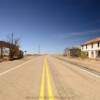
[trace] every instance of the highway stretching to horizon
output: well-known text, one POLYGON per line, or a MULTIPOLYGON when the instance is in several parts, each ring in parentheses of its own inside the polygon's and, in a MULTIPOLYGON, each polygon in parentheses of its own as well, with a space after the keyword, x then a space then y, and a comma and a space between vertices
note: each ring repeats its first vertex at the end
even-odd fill
POLYGON ((10 62, 2 63, 0 65, 0 100, 100 100, 100 76, 88 71, 82 69, 72 64, 58 59, 53 56, 47 55, 43 55, 45 56, 40 56, 32 57, 28 60, 19 60, 10 62))

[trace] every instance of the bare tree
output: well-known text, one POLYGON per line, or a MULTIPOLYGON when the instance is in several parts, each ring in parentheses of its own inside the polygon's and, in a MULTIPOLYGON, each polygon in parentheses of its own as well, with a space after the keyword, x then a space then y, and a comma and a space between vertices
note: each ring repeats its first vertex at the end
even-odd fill
POLYGON ((9 51, 10 55, 9 53, 10 59, 13 59, 15 55, 16 56, 18 54, 20 45, 20 41, 19 43, 20 39, 19 38, 15 38, 13 32, 10 37, 9 35, 8 38, 8 42, 11 44, 9 45, 10 53, 9 51))

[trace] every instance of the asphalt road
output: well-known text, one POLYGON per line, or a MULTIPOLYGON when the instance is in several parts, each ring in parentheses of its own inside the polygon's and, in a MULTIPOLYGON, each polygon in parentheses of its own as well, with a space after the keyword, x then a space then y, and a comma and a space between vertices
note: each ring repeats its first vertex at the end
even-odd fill
POLYGON ((7 63, 0 64, 0 100, 100 100, 100 76, 86 70, 84 70, 78 67, 67 62, 62 61, 51 56, 37 56, 39 57, 34 57, 29 60, 21 61, 20 60, 18 61, 7 63))

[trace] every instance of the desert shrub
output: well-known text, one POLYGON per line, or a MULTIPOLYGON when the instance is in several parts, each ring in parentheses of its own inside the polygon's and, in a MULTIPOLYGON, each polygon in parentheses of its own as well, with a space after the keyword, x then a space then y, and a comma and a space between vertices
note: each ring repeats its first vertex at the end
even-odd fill
POLYGON ((81 56, 79 57, 83 58, 87 58, 88 57, 88 53, 86 52, 81 51, 81 56))

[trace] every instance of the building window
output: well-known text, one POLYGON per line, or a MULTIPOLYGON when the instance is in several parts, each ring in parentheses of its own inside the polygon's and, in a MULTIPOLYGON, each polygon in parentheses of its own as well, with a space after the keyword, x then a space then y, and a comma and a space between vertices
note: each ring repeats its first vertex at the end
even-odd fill
POLYGON ((97 46, 98 44, 98 47, 100 47, 100 43, 98 42, 97 46))
POLYGON ((86 48, 87 50, 87 46, 86 44, 86 48))
POLYGON ((83 44, 82 46, 82 51, 83 49, 83 44))
POLYGON ((93 42, 91 45, 91 48, 93 48, 93 42))

